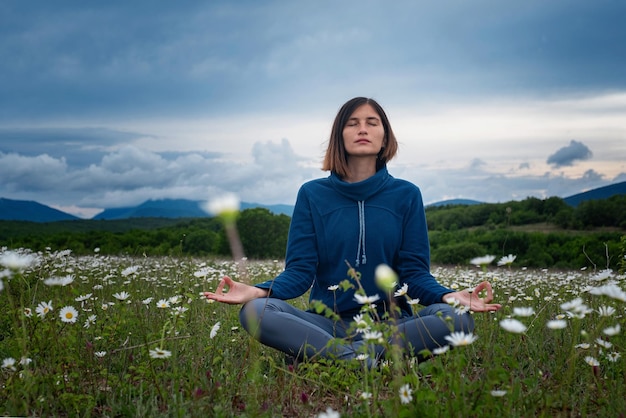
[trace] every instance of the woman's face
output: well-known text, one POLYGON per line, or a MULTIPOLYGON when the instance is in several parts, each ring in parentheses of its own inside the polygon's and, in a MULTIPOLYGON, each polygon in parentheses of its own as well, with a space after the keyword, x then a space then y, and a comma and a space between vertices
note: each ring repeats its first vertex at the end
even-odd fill
POLYGON ((378 114, 370 104, 364 104, 356 109, 351 115, 343 129, 343 136, 344 146, 348 156, 355 156, 361 157, 372 156, 376 157, 384 145, 384 138, 385 134, 382 122, 378 114))

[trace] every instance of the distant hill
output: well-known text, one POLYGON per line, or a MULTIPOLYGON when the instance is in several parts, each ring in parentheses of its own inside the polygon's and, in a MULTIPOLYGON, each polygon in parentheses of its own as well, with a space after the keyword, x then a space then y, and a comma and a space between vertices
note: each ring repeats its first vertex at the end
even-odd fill
POLYGON ((77 217, 34 201, 28 201, 12 200, 4 198, 0 198, 0 219, 5 220, 30 221, 33 222, 51 222, 69 220, 75 220, 80 219, 77 217))
POLYGON ((601 200, 606 199, 612 196, 622 194, 626 194, 626 181, 598 188, 570 196, 563 199, 566 203, 572 206, 576 207, 582 202, 588 200, 601 200))
MULTIPOLYGON (((100 220, 116 220, 120 219, 149 217, 158 218, 197 218, 211 216, 203 210, 201 206, 204 202, 200 201, 181 199, 162 199, 160 200, 149 200, 135 207, 128 207, 107 209, 93 217, 93 219, 100 220)), ((263 205, 254 203, 242 202, 240 206, 242 210, 259 207, 265 208, 276 214, 286 214, 290 217, 294 207, 287 205, 263 205)))
POLYGON ((435 207, 453 205, 474 205, 484 203, 479 201, 468 199, 450 199, 448 200, 447 200, 436 202, 425 206, 430 207, 435 207))
POLYGON ((149 200, 137 206, 129 207, 106 209, 92 218, 96 220, 111 220, 133 218, 153 217, 160 218, 190 218, 207 217, 207 214, 200 206, 202 202, 182 199, 162 199, 160 200, 149 200))

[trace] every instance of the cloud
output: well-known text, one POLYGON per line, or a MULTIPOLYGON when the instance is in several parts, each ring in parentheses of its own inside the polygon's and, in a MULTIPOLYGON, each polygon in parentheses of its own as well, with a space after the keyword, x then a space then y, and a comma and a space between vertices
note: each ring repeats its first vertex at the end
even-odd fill
POLYGON ((590 159, 593 154, 589 148, 581 142, 575 140, 571 140, 569 145, 561 148, 547 158, 547 163, 557 168, 565 166, 570 166, 574 165, 575 161, 582 161, 590 159))
POLYGON ((308 161, 295 154, 288 140, 284 138, 280 143, 258 142, 252 147, 248 161, 235 161, 226 159, 217 154, 193 152, 181 153, 166 152, 160 153, 129 145, 104 154, 100 160, 85 167, 69 166, 62 157, 57 159, 46 154, 30 156, 0 152, 0 196, 21 200, 33 200, 80 214, 94 213, 94 208, 110 208, 137 205, 148 199, 167 198, 182 198, 196 200, 206 200, 217 194, 236 193, 244 201, 267 204, 280 203, 293 204, 298 189, 302 183, 323 173, 302 163, 308 161))

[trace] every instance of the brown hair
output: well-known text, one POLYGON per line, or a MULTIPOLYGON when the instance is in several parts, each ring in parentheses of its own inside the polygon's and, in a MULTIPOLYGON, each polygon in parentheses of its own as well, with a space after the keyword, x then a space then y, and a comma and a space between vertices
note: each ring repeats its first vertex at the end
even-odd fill
POLYGON ((349 118, 357 108, 365 104, 371 105, 377 113, 381 120, 384 130, 384 139, 383 146, 377 160, 377 171, 381 168, 396 155, 398 147, 397 141, 392 129, 389 121, 383 109, 374 99, 362 97, 356 97, 345 103, 338 112, 334 121, 325 156, 323 161, 322 170, 334 172, 342 178, 348 175, 347 156, 343 139, 343 130, 349 118))

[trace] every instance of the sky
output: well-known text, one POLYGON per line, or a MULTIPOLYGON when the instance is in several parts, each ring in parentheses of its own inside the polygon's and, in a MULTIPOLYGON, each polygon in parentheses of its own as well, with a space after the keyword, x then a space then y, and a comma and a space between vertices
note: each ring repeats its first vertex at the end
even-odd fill
POLYGON ((178 198, 207 201, 226 193, 235 193, 242 201, 264 204, 293 204, 301 183, 329 175, 320 169, 332 122, 342 104, 356 95, 374 98, 384 107, 399 142, 399 154, 388 166, 391 175, 418 184, 426 204, 458 198, 496 203, 535 197, 567 196, 626 180, 626 2, 619 0, 502 1, 498 0, 296 1, 184 1, 180 2, 128 1, 89 2, 73 0, 60 2, 7 0, 0 5, 0 198, 36 201, 87 219, 106 208, 133 206, 150 199, 178 198))

